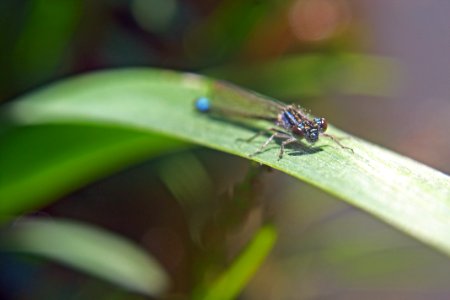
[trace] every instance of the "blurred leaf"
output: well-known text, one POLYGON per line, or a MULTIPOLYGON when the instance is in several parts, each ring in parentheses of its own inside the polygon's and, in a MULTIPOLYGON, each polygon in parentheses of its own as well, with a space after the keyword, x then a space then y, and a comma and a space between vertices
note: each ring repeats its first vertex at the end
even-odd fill
POLYGON ((154 32, 159 34, 163 34, 169 31, 170 27, 172 26, 179 9, 178 5, 179 3, 175 0, 133 0, 131 3, 131 12, 133 13, 134 17, 141 27, 151 32, 154 32))
POLYGON ((168 286, 168 277, 159 264, 142 249, 122 238, 95 227, 64 220, 29 219, 16 222, 12 227, 6 230, 0 235, 1 247, 4 250, 36 255, 55 260, 102 279, 134 291, 154 296, 162 293, 168 286))
POLYGON ((272 249, 276 241, 277 234, 274 227, 271 225, 265 225, 255 234, 250 242, 244 250, 226 271, 210 286, 201 294, 196 295, 194 299, 211 299, 218 300, 235 299, 251 279, 254 273, 256 272, 272 249))
POLYGON ((395 61, 382 57, 344 53, 332 55, 328 54, 318 54, 300 55, 280 58, 268 63, 262 64, 230 66, 224 66, 206 70, 204 73, 215 77, 231 81, 267 94, 283 98, 313 97, 324 96, 331 90, 346 94, 384 96, 392 94, 400 76, 401 71, 395 61))
POLYGON ((225 60, 232 55, 241 50, 243 44, 248 41, 248 37, 262 19, 263 19, 278 6, 276 1, 247 1, 223 0, 215 9, 211 15, 189 33, 187 40, 186 46, 191 54, 205 63, 209 65, 225 60))
POLYGON ((209 174, 197 157, 189 153, 187 153, 182 155, 172 156, 162 162, 159 168, 159 174, 163 182, 183 207, 196 206, 202 203, 205 198, 210 198, 213 194, 212 188, 213 184, 209 174))
MULTIPOLYGON (((93 122, 99 124, 115 124, 163 134, 248 158, 267 138, 262 136, 250 143, 238 142, 253 135, 257 129, 230 122, 226 122, 197 113, 193 107, 193 101, 196 97, 203 96, 236 99, 243 97, 265 97, 246 92, 236 87, 217 83, 195 75, 148 69, 131 69, 104 72, 67 80, 13 102, 2 110, 3 118, 14 121, 16 125, 79 122, 93 122)), ((341 148, 328 139, 323 138, 314 149, 297 148, 288 150, 283 159, 278 160, 279 146, 274 145, 251 159, 275 168, 313 185, 374 215, 422 241, 450 255, 450 181, 449 177, 429 167, 355 137, 348 136, 342 142, 353 149, 354 153, 341 148)), ((346 137, 344 133, 330 126, 330 133, 339 137, 346 137)))
POLYGON ((205 224, 212 214, 213 208, 212 209, 213 201, 210 201, 213 196, 213 183, 209 174, 197 157, 189 153, 185 153, 174 156, 170 156, 159 165, 158 170, 159 176, 166 186, 174 196, 182 207, 187 220, 191 238, 195 241, 201 244, 201 231, 205 228, 205 224))
POLYGON ((0 133, 0 200, 0 219, 13 217, 26 211, 39 207, 60 196, 105 175, 118 170, 128 165, 162 153, 172 148, 178 147, 182 144, 178 141, 147 133, 128 130, 122 128, 90 125, 60 125, 44 125, 4 128, 0 133))
POLYGON ((26 84, 32 83, 38 79, 45 79, 54 69, 66 50, 69 42, 72 37, 81 14, 83 1, 79 0, 67 0, 63 1, 55 0, 34 0, 29 2, 29 9, 30 13, 26 22, 24 28, 14 49, 13 60, 15 73, 21 75, 21 80, 27 80, 26 84))

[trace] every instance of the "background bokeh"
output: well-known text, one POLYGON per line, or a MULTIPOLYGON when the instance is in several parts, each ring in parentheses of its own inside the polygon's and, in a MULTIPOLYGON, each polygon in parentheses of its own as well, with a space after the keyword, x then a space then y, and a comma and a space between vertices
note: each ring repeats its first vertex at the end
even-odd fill
MULTIPOLYGON (((165 68, 198 73, 230 81, 287 102, 297 102, 348 132, 401 153, 445 172, 450 172, 450 57, 450 2, 435 0, 381 0, 275 0, 213 1, 191 0, 108 0, 94 1, 72 0, 1 0, 0 5, 0 101, 7 102, 18 96, 65 77, 103 69, 135 66, 165 68)), ((130 168, 67 196, 37 212, 39 216, 72 218, 104 227, 138 242, 161 262, 172 278, 173 286, 166 297, 183 300, 206 278, 219 272, 239 251, 259 224, 272 220, 279 230, 279 239, 275 249, 240 297, 244 299, 431 299, 448 299, 450 295, 447 279, 450 272, 448 259, 366 214, 350 207, 315 189, 281 174, 228 155, 205 149, 190 149, 167 155, 130 168), (246 198, 245 205, 236 207, 235 199, 246 198)), ((142 298, 57 264, 28 257, 1 255, 0 289, 7 299, 79 299, 96 298, 137 299, 142 298)))

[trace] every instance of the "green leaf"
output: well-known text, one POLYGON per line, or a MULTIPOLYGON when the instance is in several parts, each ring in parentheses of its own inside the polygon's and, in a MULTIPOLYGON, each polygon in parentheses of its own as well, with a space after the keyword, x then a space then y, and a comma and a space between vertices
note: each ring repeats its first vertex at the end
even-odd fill
POLYGON ((37 79, 44 77, 48 77, 58 64, 67 48, 72 37, 80 20, 83 7, 82 1, 78 0, 59 1, 57 0, 33 0, 28 2, 27 13, 27 18, 22 31, 14 48, 14 53, 11 59, 14 65, 16 74, 21 74, 20 80, 25 81, 26 84, 35 83, 37 79))
POLYGON ((275 95, 284 99, 290 99, 310 97, 324 97, 332 91, 347 94, 382 96, 392 94, 398 84, 398 78, 402 78, 401 69, 394 61, 380 56, 345 53, 329 54, 315 54, 303 54, 277 58, 276 60, 263 64, 259 62, 255 64, 222 66, 206 70, 205 73, 216 78, 229 79, 235 83, 251 88, 270 95, 275 95))
POLYGON ((31 254, 52 259, 73 267, 79 270, 134 291, 154 296, 162 293, 168 286, 168 278, 165 272, 154 259, 137 246, 122 238, 95 227, 65 220, 28 219, 17 222, 10 228, 1 233, 1 246, 2 250, 31 254))
POLYGON ((231 122, 226 122, 197 113, 193 107, 193 100, 199 96, 240 98, 251 97, 249 93, 238 88, 217 83, 200 76, 150 69, 127 69, 129 70, 108 71, 70 79, 24 97, 3 108, 3 120, 9 120, 15 126, 43 124, 74 123, 115 124, 126 128, 158 133, 206 146, 261 162, 311 184, 349 203, 366 211, 422 241, 450 255, 450 182, 449 177, 424 165, 355 137, 350 136, 330 125, 329 132, 338 137, 347 137, 341 142, 352 149, 354 153, 341 148, 328 139, 322 138, 315 150, 289 149, 281 161, 277 156, 279 146, 273 144, 265 152, 249 158, 249 154, 254 152, 267 138, 262 136, 249 143, 239 142, 239 139, 246 139, 255 133, 256 129, 231 122))
POLYGON ((211 286, 207 287, 203 293, 200 293, 194 297, 195 299, 214 300, 220 300, 235 299, 247 284, 263 262, 275 244, 277 235, 275 228, 271 225, 266 225, 261 228, 258 231, 247 246, 232 264, 211 286))
POLYGON ((94 180, 121 169, 125 166, 135 163, 182 145, 179 141, 156 135, 120 128, 92 125, 41 124, 33 126, 15 126, 0 131, 0 219, 10 219, 17 215, 43 205, 63 195, 67 192, 83 186, 94 180))

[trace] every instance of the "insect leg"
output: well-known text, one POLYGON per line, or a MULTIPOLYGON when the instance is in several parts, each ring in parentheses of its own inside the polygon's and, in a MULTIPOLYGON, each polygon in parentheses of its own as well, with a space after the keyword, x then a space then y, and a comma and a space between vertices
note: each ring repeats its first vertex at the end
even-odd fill
POLYGON ((352 148, 348 147, 345 146, 340 143, 338 139, 333 136, 329 134, 323 133, 320 134, 326 137, 331 139, 332 140, 341 147, 341 148, 346 149, 352 152, 353 154, 354 152, 354 150, 352 148))
POLYGON ((281 143, 281 145, 279 155, 279 159, 281 159, 283 155, 285 146, 291 143, 296 142, 297 142, 297 139, 294 137, 288 137, 290 138, 286 140, 281 143))
POLYGON ((293 137, 285 133, 282 133, 277 131, 270 136, 254 153, 250 154, 250 156, 254 156, 255 154, 259 153, 266 148, 271 141, 275 138, 281 138, 288 139, 288 140, 293 138, 293 137))
POLYGON ((244 141, 249 142, 250 142, 259 136, 260 136, 266 133, 273 132, 280 132, 280 130, 278 128, 272 127, 264 130, 262 130, 258 132, 257 133, 246 140, 244 141))

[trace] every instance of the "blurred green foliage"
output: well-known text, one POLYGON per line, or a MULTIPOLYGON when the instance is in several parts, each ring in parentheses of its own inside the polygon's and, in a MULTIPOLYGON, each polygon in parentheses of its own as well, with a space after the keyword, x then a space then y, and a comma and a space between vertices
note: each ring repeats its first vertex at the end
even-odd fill
MULTIPOLYGON (((94 2, 78 0, 59 1, 45 0, 23 1, 3 1, 1 12, 5 25, 2 31, 1 60, 2 71, 0 99, 4 101, 11 96, 65 75, 101 68, 137 64, 197 71, 214 69, 211 74, 270 94, 275 97, 289 99, 305 96, 323 96, 331 82, 337 90, 342 83, 336 79, 348 68, 355 70, 356 63, 366 64, 356 73, 346 72, 345 86, 351 90, 352 85, 358 86, 358 93, 381 95, 389 92, 384 84, 376 84, 376 88, 364 87, 352 81, 361 78, 361 73, 368 74, 362 83, 379 82, 380 78, 385 78, 384 83, 395 77, 390 62, 368 56, 348 56, 345 46, 355 36, 346 12, 351 4, 341 1, 328 7, 339 21, 329 35, 312 41, 295 35, 296 25, 291 19, 297 1, 257 1, 253 0, 239 1, 224 0, 213 3, 206 1, 106 1, 94 2), (305 53, 302 47, 311 51, 305 53)), ((311 11, 320 15, 320 11, 311 11)))
MULTIPOLYGON (((187 149, 185 144, 160 136, 108 125, 74 124, 68 120, 67 124, 37 125, 13 128, 0 123, 0 181, 4 188, 0 194, 30 200, 22 202, 0 200, 0 207, 13 213, 1 219, 10 219, 31 211, 48 219, 66 218, 106 228, 137 243, 146 254, 156 257, 170 278, 171 286, 163 297, 167 299, 184 299, 194 295, 220 295, 223 283, 232 280, 233 290, 227 290, 228 298, 239 294, 241 299, 307 299, 311 298, 358 299, 402 298, 414 299, 447 298, 450 293, 446 280, 450 267, 447 259, 388 227, 312 188, 279 173, 256 166, 249 166, 247 161, 212 151, 187 149), (274 236, 265 224, 273 222, 278 232, 277 246, 267 258, 274 236), (120 172, 114 176, 103 178, 112 172, 120 172), (259 267, 254 278, 250 276, 259 267)), ((206 74, 228 80, 280 99, 295 101, 301 96, 303 105, 325 111, 334 121, 350 120, 352 126, 363 127, 353 119, 351 108, 334 109, 345 105, 330 98, 336 94, 382 97, 395 92, 399 71, 395 63, 383 57, 358 54, 370 35, 361 23, 360 8, 354 1, 338 0, 261 1, 257 0, 184 1, 178 0, 63 0, 0 1, 0 102, 14 101, 13 97, 36 89, 60 78, 100 69, 135 66, 161 67, 206 74)), ((122 290, 116 286, 127 286, 126 281, 113 285, 48 261, 1 253, 0 258, 0 298, 5 299, 144 299, 141 295, 122 290)), ((83 237, 68 230, 60 232, 60 236, 45 235, 51 245, 66 246, 64 240, 84 243, 83 237)), ((95 263, 113 247, 106 243, 106 247, 88 257, 88 267, 94 267, 95 272, 84 271, 104 279, 118 274, 96 275, 95 263)), ((77 265, 76 246, 62 252, 77 265)), ((114 255, 121 255, 121 249, 114 249, 114 255)), ((23 120, 34 115, 24 113, 23 120)), ((42 238, 31 246, 45 242, 42 238)))

